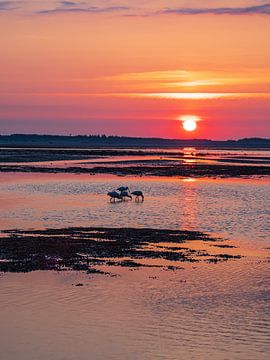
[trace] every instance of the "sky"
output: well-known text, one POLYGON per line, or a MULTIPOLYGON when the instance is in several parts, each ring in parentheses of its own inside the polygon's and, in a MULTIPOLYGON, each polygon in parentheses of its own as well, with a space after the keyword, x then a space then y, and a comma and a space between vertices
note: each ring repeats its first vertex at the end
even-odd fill
POLYGON ((236 139, 246 137, 270 137, 270 2, 258 0, 127 0, 41 1, 20 0, 0 1, 0 134, 21 133, 76 134, 97 134, 176 138, 236 139), (197 129, 191 133, 183 130, 181 119, 186 116, 197 116, 197 129))

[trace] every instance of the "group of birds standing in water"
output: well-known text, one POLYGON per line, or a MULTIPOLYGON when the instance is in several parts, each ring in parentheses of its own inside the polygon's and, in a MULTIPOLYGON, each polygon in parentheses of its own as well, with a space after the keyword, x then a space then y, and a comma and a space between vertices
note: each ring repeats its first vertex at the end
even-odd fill
POLYGON ((135 201, 144 201, 144 197, 143 192, 138 190, 131 192, 130 191, 129 187, 126 187, 122 186, 113 191, 108 192, 107 194, 110 198, 110 202, 114 202, 117 200, 118 200, 122 201, 127 199, 128 197, 131 201, 132 199, 132 195, 135 196, 135 201))

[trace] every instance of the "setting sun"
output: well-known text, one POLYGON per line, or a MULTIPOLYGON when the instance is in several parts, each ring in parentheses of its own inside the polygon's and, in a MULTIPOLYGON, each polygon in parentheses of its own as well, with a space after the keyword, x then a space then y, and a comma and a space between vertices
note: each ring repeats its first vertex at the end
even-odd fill
POLYGON ((197 127, 197 121, 200 119, 196 116, 181 116, 180 119, 183 123, 183 127, 185 131, 194 131, 197 127))

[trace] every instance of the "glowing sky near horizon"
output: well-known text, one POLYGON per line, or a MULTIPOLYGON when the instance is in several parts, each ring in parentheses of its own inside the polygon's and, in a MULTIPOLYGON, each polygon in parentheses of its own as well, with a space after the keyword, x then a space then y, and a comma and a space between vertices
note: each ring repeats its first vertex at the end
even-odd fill
POLYGON ((270 2, 257 0, 171 0, 133 1, 129 0, 39 1, 9 1, 0 1, 0 133, 55 133, 72 134, 99 133, 136 136, 159 136, 173 138, 188 138, 191 134, 184 131, 178 119, 186 115, 201 118, 191 137, 221 139, 259 136, 270 137, 270 2))

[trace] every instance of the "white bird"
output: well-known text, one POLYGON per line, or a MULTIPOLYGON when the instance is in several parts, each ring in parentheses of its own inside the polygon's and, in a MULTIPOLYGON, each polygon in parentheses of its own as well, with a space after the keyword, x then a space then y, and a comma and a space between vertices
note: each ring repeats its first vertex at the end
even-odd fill
POLYGON ((144 196, 142 191, 133 191, 131 194, 135 196, 136 196, 135 200, 139 200, 140 196, 141 198, 141 200, 144 201, 144 196))
POLYGON ((130 192, 130 191, 129 187, 126 187, 122 186, 118 188, 117 187, 117 191, 124 192, 125 191, 130 192))
POLYGON ((110 201, 114 200, 114 203, 116 199, 123 200, 123 198, 121 194, 120 194, 116 191, 110 191, 112 192, 108 192, 107 195, 110 196, 110 201))
POLYGON ((131 199, 132 201, 132 197, 128 191, 121 191, 121 193, 120 194, 123 199, 123 200, 127 197, 131 199))

